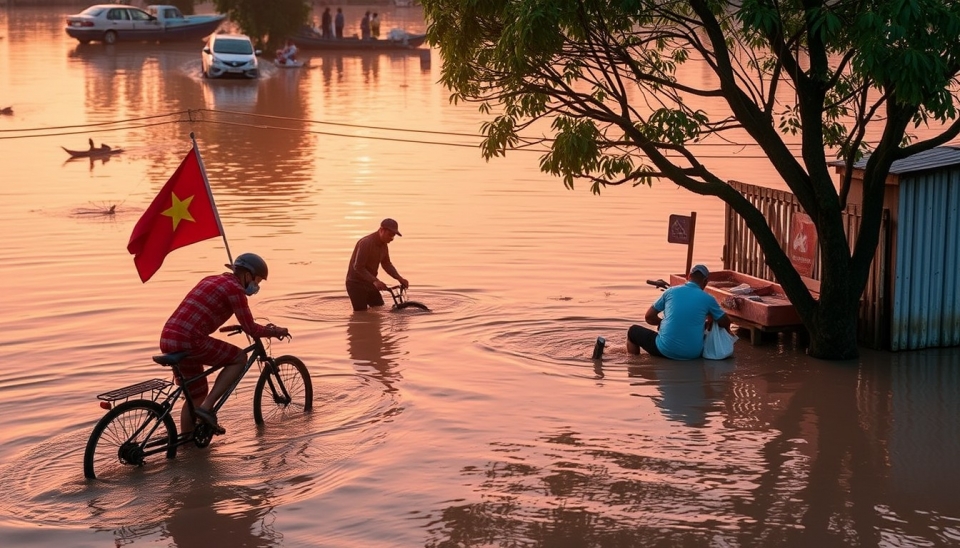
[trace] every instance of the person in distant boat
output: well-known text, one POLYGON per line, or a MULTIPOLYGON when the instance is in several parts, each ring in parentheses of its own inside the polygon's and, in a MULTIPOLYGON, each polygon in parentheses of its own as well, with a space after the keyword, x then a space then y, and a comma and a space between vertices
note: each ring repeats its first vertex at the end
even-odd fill
POLYGON ((321 36, 324 38, 331 38, 332 34, 332 18, 329 7, 326 7, 322 14, 321 19, 321 36))
POLYGON ((641 348, 654 356, 659 356, 677 360, 688 360, 700 357, 703 351, 704 333, 707 316, 712 317, 718 326, 729 331, 731 323, 729 316, 724 313, 714 297, 704 291, 709 275, 707 267, 703 265, 695 265, 691 270, 684 285, 671 287, 664 291, 660 298, 646 311, 645 318, 647 323, 658 327, 658 332, 639 325, 633 325, 629 328, 627 336, 627 351, 635 355, 639 354, 641 348), (658 315, 663 312, 663 319, 658 315))
POLYGON ((94 152, 103 153, 107 153, 111 151, 111 147, 102 142, 99 148, 95 146, 94 142, 92 138, 88 138, 89 148, 89 152, 94 153, 94 152))
POLYGON ((374 39, 378 39, 380 35, 380 21, 378 13, 374 13, 370 21, 371 34, 374 39))
POLYGON ((382 306, 384 302, 380 292, 388 289, 388 285, 377 278, 380 266, 385 272, 398 281, 403 288, 409 287, 409 282, 401 276, 390 260, 388 244, 393 241, 395 236, 403 236, 399 231, 397 221, 387 218, 382 221, 378 230, 360 239, 356 244, 350 259, 346 276, 345 285, 354 311, 364 311, 370 306, 382 306))
MULTIPOLYGON (((188 392, 195 405, 195 417, 209 424, 220 434, 226 432, 218 424, 213 406, 216 402, 243 372, 246 356, 243 349, 210 335, 234 315, 245 333, 252 336, 281 338, 289 336, 288 330, 271 324, 261 325, 255 322, 247 298, 259 292, 259 284, 268 278, 268 266, 260 256, 252 253, 243 253, 235 258, 230 272, 204 277, 190 290, 165 323, 160 336, 160 351, 166 353, 188 351, 190 356, 180 364, 182 375, 188 379, 203 372, 204 365, 220 369, 211 391, 205 377, 190 383, 188 392)), ((180 416, 181 432, 193 431, 194 417, 190 415, 189 406, 183 405, 180 416)))
POLYGON ((338 7, 337 9, 337 13, 335 17, 335 37, 339 39, 343 38, 343 30, 345 21, 342 9, 338 7))
POLYGON ((291 39, 287 39, 283 48, 276 50, 276 62, 283 65, 295 63, 296 61, 297 48, 291 39))
POLYGON ((360 25, 361 35, 361 39, 366 40, 370 38, 371 29, 370 26, 370 13, 371 12, 367 11, 361 20, 360 25))

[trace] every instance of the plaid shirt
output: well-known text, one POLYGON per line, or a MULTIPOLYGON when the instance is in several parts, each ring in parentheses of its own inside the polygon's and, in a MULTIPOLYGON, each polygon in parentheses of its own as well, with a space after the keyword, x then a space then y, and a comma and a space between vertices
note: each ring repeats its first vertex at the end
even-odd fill
POLYGON ((160 339, 185 342, 194 341, 207 337, 227 321, 233 314, 245 332, 255 337, 264 337, 273 333, 272 329, 256 323, 249 308, 247 297, 239 281, 233 273, 224 273, 203 278, 186 296, 165 324, 160 339))

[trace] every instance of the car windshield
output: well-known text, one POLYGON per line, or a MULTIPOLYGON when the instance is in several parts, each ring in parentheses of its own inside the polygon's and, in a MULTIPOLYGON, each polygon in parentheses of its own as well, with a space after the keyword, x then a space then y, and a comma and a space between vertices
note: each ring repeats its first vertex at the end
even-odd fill
POLYGON ((252 54, 253 50, 251 42, 247 40, 227 39, 219 39, 214 42, 213 52, 217 53, 228 54, 252 54))

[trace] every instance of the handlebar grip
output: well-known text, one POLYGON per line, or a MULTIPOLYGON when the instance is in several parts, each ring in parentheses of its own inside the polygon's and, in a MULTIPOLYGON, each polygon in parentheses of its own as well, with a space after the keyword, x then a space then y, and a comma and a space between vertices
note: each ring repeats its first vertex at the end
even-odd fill
POLYGON ((219 332, 224 333, 229 333, 233 334, 238 333, 242 331, 241 325, 231 325, 229 326, 224 326, 219 329, 219 332))

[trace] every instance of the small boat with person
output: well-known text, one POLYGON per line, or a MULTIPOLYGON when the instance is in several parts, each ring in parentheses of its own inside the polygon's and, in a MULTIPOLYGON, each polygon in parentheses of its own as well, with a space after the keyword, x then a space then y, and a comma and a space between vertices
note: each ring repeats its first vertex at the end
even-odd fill
POLYGON ((92 138, 89 141, 89 148, 85 150, 73 150, 60 146, 73 158, 97 158, 119 154, 123 152, 123 148, 114 148, 102 143, 99 147, 95 147, 92 138))

